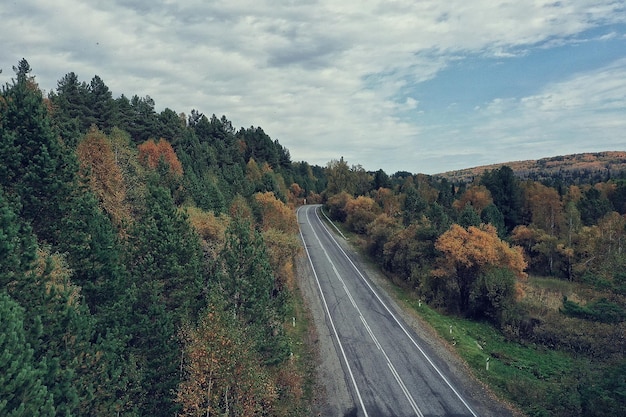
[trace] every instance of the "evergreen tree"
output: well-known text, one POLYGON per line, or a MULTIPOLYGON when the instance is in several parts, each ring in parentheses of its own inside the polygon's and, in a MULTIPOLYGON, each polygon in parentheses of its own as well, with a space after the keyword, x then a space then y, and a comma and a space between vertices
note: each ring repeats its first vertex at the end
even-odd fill
MULTIPOLYGON (((98 75, 95 75, 92 79, 88 87, 88 99, 91 118, 91 123, 96 125, 101 130, 109 134, 113 126, 113 117, 115 110, 115 104, 110 89, 98 75)), ((91 124, 90 124, 83 133, 84 133, 91 128, 91 124)))
POLYGON ((584 225, 589 226, 597 223, 597 221, 605 215, 612 211, 612 207, 610 202, 606 197, 602 196, 599 190, 594 187, 590 187, 583 195, 577 206, 580 212, 581 219, 584 225))
POLYGON ((130 270, 134 280, 140 287, 144 282, 153 281, 160 289, 160 294, 165 301, 168 312, 175 312, 179 322, 184 319, 195 317, 203 306, 202 263, 202 251, 198 237, 188 222, 185 214, 177 209, 168 190, 150 184, 146 201, 146 207, 141 219, 134 226, 131 232, 129 252, 131 256, 129 260, 130 270))
POLYGON ((3 116, 0 122, 1 145, 0 150, 0 163, 5 175, 0 178, 0 185, 4 187, 5 193, 11 199, 19 198, 21 202, 20 215, 30 222, 37 237, 41 240, 54 245, 59 244, 60 228, 59 219, 63 218, 74 188, 77 166, 75 158, 61 146, 51 126, 42 95, 30 74, 31 70, 27 61, 23 59, 15 69, 17 76, 10 85, 3 86, 1 103, 3 116))
POLYGON ((504 238, 506 234, 506 228, 504 222, 504 218, 502 214, 494 204, 491 204, 484 208, 480 216, 483 223, 487 223, 491 224, 497 228, 498 234, 500 238, 504 238))
POLYGON ((249 220, 243 217, 235 215, 227 231, 226 244, 220 258, 223 263, 223 272, 220 277, 219 283, 228 307, 234 315, 248 325, 255 336, 256 348, 267 364, 278 363, 285 359, 288 352, 287 341, 281 324, 284 319, 284 307, 286 294, 279 289, 273 275, 261 234, 253 228, 249 220))
POLYGON ((522 221, 522 190, 516 177, 512 169, 508 166, 504 166, 499 169, 485 172, 481 177, 480 184, 486 186, 490 192, 493 199, 493 202, 503 215, 506 228, 509 233, 522 221))
POLYGON ((416 188, 412 185, 406 187, 404 203, 404 208, 403 212, 405 225, 407 225, 416 220, 419 220, 424 213, 424 211, 428 208, 428 204, 422 197, 416 188))
POLYGON ((180 375, 178 370, 181 356, 181 347, 178 342, 176 334, 175 318, 173 314, 167 311, 161 286, 158 282, 149 280, 130 287, 128 300, 131 310, 127 316, 127 328, 132 337, 129 343, 130 354, 135 358, 139 380, 139 387, 131 396, 134 407, 139 415, 146 416, 169 417, 177 414, 177 406, 174 401, 174 392, 180 380, 180 375))
POLYGON ((21 279, 24 274, 29 271, 36 256, 36 243, 29 226, 23 223, 18 217, 7 201, 0 186, 0 290, 5 289, 15 281, 21 279))
POLYGON ((158 136, 158 116, 154 110, 155 104, 154 100, 149 96, 143 97, 141 98, 135 95, 130 99, 131 113, 131 122, 126 128, 135 143, 140 144, 151 138, 154 138, 158 136))
POLYGON ((52 396, 43 382, 43 377, 45 369, 45 362, 37 363, 33 356, 33 350, 27 342, 23 322, 23 309, 4 292, 0 290, 0 415, 10 417, 25 416, 42 417, 55 415, 52 396))
POLYGON ((466 228, 470 226, 479 226, 481 223, 481 218, 471 204, 468 202, 463 209, 459 214, 458 218, 457 223, 463 227, 466 228))
POLYGON ((49 93, 49 98, 52 104, 54 110, 53 115, 54 122, 61 136, 67 145, 73 148, 78 142, 81 135, 85 133, 92 124, 96 123, 97 119, 93 117, 93 105, 89 91, 89 86, 85 83, 79 81, 78 77, 74 72, 70 72, 58 81, 56 92, 49 93))
POLYGON ((68 254, 68 261, 74 272, 72 279, 74 283, 80 286, 86 302, 92 313, 96 314, 115 303, 123 294, 126 284, 126 276, 121 257, 122 249, 118 241, 115 230, 109 218, 100 210, 92 193, 86 190, 82 195, 76 196, 63 222, 59 249, 68 254))

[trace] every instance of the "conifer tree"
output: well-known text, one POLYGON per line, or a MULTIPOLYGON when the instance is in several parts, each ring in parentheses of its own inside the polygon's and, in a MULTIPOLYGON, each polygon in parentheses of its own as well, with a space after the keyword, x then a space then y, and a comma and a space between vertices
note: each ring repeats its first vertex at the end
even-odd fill
POLYGON ((129 262, 131 273, 138 286, 150 281, 158 285, 169 312, 175 312, 179 320, 189 317, 195 317, 202 307, 202 251, 199 238, 187 220, 185 214, 177 209, 168 190, 158 186, 150 185, 146 199, 146 207, 141 219, 133 227, 129 242, 131 255, 129 262))
POLYGON ((273 364, 281 362, 288 353, 287 341, 281 324, 284 317, 284 306, 286 294, 279 290, 275 279, 273 275, 261 234, 253 228, 249 220, 244 217, 235 216, 232 221, 227 231, 226 243, 220 258, 223 263, 223 271, 219 280, 220 285, 226 300, 227 308, 239 319, 249 326, 251 331, 255 336, 256 348, 263 358, 266 364, 273 364))
POLYGON ((0 291, 0 415, 9 417, 26 416, 41 417, 54 416, 55 412, 52 395, 42 381, 45 369, 45 362, 36 363, 33 356, 33 350, 27 342, 23 324, 23 309, 4 292, 0 291))
POLYGON ((54 245, 59 243, 58 238, 60 230, 58 219, 62 218, 73 190, 77 165, 75 159, 62 147, 51 126, 41 93, 30 74, 31 68, 26 60, 21 60, 16 70, 16 78, 2 89, 0 128, 1 139, 0 154, 0 166, 4 166, 0 182, 7 195, 13 199, 18 195, 21 200, 20 215, 30 222, 37 237, 41 240, 54 245))

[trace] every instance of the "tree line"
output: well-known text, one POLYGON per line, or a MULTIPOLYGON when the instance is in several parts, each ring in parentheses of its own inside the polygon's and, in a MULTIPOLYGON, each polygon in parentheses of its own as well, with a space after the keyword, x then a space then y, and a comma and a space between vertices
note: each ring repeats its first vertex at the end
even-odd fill
POLYGON ((207 116, 193 109, 188 117, 167 108, 158 114, 150 97, 115 98, 97 75, 87 84, 70 72, 59 81, 57 89, 44 96, 24 59, 14 68, 15 77, 1 89, 0 106, 0 414, 9 416, 164 415, 306 415, 305 376, 291 356, 294 342, 285 325, 294 289, 294 260, 299 250, 294 205, 306 198, 315 200, 325 187, 324 169, 304 162, 292 162, 288 151, 257 127, 235 129, 225 117, 207 116))

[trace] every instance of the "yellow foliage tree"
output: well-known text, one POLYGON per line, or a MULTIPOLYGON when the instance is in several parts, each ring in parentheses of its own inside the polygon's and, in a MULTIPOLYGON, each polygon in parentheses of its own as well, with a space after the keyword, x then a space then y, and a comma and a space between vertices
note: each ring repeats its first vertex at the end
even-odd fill
POLYGON ((399 196, 390 189, 386 188, 379 188, 375 193, 375 200, 383 210, 388 216, 394 217, 398 216, 401 212, 401 202, 399 196))
POLYGON ((474 284, 480 275, 494 268, 502 268, 507 269, 514 273, 519 280, 528 277, 524 271, 527 266, 521 247, 512 247, 498 237, 496 228, 489 224, 478 227, 471 226, 466 229, 455 224, 437 239, 435 246, 442 254, 438 259, 438 267, 432 272, 435 277, 449 280, 455 284, 458 295, 458 304, 461 312, 467 312, 469 307, 470 294, 474 284))
POLYGON ((242 329, 220 308, 209 308, 208 312, 200 321, 197 327, 186 327, 180 332, 184 342, 184 377, 177 390, 177 401, 181 407, 180 416, 198 417, 211 416, 253 416, 270 415, 278 396, 275 383, 260 365, 260 359, 253 350, 242 329))
POLYGON ((254 195, 254 200, 260 211, 261 215, 261 229, 265 231, 272 229, 280 230, 286 233, 296 233, 298 229, 298 226, 295 212, 282 202, 276 198, 273 192, 266 192, 262 193, 258 193, 254 195))
POLYGON ((382 211, 379 205, 372 198, 364 196, 360 196, 355 199, 351 199, 345 204, 346 220, 347 225, 355 232, 363 234, 366 232, 367 225, 373 221, 382 211))
POLYGON ((295 276, 294 269, 295 259, 300 253, 302 249, 296 233, 287 233, 277 229, 271 228, 262 232, 264 242, 267 248, 271 268, 277 282, 276 283, 277 288, 282 290, 285 286, 290 290, 295 290, 295 276))
POLYGON ((532 217, 532 225, 543 230, 551 236, 557 236, 563 223, 563 204, 559 195, 555 188, 549 187, 537 182, 527 182, 524 186, 524 191, 527 208, 532 217))
POLYGON ((191 206, 185 209, 190 223, 201 238, 204 254, 211 259, 215 259, 224 247, 225 241, 225 233, 230 221, 230 217, 223 215, 217 216, 211 211, 205 211, 199 208, 191 206))
POLYGON ((119 226, 123 220, 129 219, 131 210, 126 201, 126 186, 121 168, 117 165, 116 156, 112 144, 105 134, 93 126, 78 145, 76 152, 82 169, 88 175, 90 188, 98 199, 103 210, 109 214, 114 224, 119 226))

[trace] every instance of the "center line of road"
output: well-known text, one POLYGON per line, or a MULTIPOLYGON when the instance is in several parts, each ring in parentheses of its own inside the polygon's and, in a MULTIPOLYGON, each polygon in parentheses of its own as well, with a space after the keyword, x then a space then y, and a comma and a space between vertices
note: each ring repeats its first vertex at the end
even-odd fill
MULTIPOLYGON (((478 416, 466 401, 436 365, 400 322, 396 316, 387 305, 383 301, 361 272, 350 258, 327 228, 325 227, 324 229, 329 237, 335 244, 335 245, 348 261, 374 296, 390 315, 409 339, 439 376, 474 417, 478 417, 478 416)), ((321 223, 317 210, 315 210, 315 213, 321 223)), ((318 242, 321 242, 318 237, 318 242)))
MULTIPOLYGON (((306 253, 314 275, 320 294, 327 315, 340 350, 345 363, 357 396, 365 417, 369 417, 363 402, 361 394, 348 361, 346 354, 333 321, 331 314, 320 284, 319 279, 306 244, 304 245, 306 253)), ((300 231, 300 236, 304 244, 304 237, 301 229, 300 231)), ((317 236, 313 230, 314 235, 317 236)), ((308 211, 304 214, 308 214, 308 211)))
MULTIPOLYGON (((378 341, 370 327, 361 313, 357 305, 335 266, 314 229, 311 227, 313 233, 339 281, 341 282, 344 290, 353 305, 357 311, 364 326, 377 347, 383 354, 390 369, 393 375, 414 411, 420 417, 424 417, 421 411, 418 407, 403 381, 395 369, 386 353, 378 341)), ((342 348, 341 349, 343 354, 351 376, 354 385, 362 405, 365 415, 367 415, 363 404, 355 381, 342 348)), ((307 249, 306 252, 314 272, 320 292, 326 306, 326 302, 322 293, 322 289, 314 269, 313 264, 307 249)), ((339 336, 335 329, 331 317, 331 324, 339 342, 339 336)), ((327 312, 330 319, 330 310, 326 307, 327 312)), ((347 255, 342 251, 342 252, 347 259, 347 255)), ((351 264, 354 265, 348 258, 351 264)), ((315 213, 317 217, 317 211, 315 213)))

